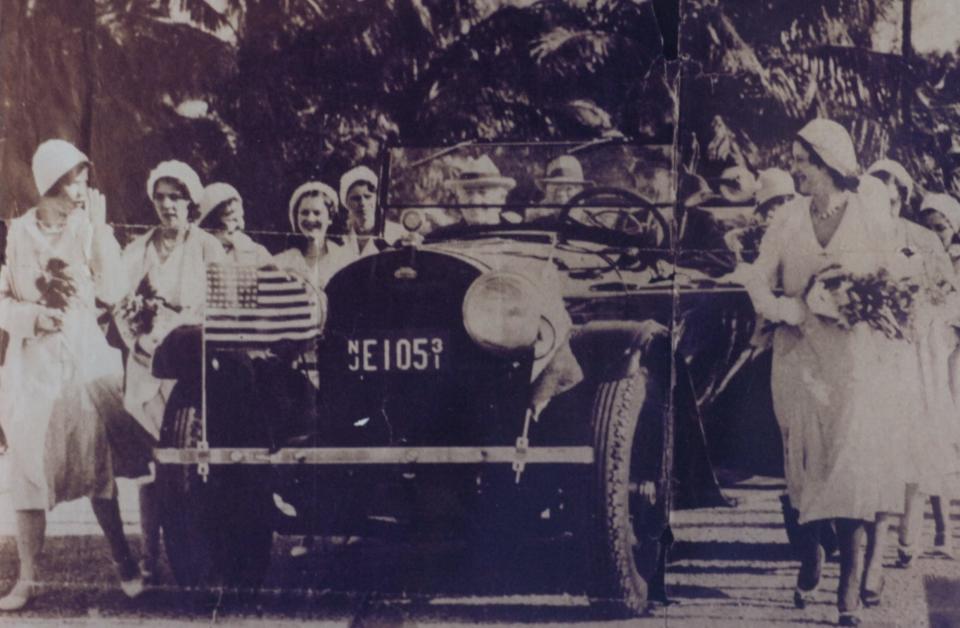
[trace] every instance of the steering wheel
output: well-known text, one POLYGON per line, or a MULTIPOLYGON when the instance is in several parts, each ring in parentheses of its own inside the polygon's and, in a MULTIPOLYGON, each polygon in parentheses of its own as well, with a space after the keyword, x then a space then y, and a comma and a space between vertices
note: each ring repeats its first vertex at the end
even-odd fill
POLYGON ((659 209, 648 200, 626 189, 615 187, 592 187, 581 191, 572 197, 562 208, 560 214, 561 222, 588 226, 617 231, 627 235, 643 236, 650 235, 655 236, 651 243, 658 247, 670 245, 670 231, 669 224, 659 209), (605 206, 604 201, 611 202, 611 206, 605 206), (575 209, 581 210, 574 218, 575 209))

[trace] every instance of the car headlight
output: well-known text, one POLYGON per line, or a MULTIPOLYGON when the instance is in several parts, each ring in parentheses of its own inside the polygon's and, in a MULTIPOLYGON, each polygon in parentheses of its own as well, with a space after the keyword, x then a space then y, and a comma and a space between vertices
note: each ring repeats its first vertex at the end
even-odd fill
POLYGON ((521 275, 503 272, 491 272, 480 276, 468 289, 463 302, 463 318, 466 331, 473 341, 485 349, 495 353, 507 354, 531 347, 536 342, 541 315, 537 300, 537 292, 532 283, 521 275))

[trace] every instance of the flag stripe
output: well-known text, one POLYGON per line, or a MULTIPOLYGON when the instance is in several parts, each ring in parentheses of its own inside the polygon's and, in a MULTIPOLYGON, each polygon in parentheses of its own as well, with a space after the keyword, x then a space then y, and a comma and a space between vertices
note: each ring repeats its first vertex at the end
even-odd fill
POLYGON ((283 331, 284 329, 297 330, 308 329, 314 326, 310 320, 302 320, 295 321, 225 321, 221 322, 215 321, 209 321, 206 326, 208 330, 227 331, 242 331, 251 332, 259 330, 266 331, 283 331))
POLYGON ((267 343, 285 340, 308 340, 316 338, 319 332, 320 306, 313 295, 313 291, 303 279, 283 271, 231 266, 210 266, 207 275, 208 282, 207 305, 205 312, 205 337, 208 342, 224 344, 240 343, 249 344, 267 343))
POLYGON ((214 343, 267 343, 285 340, 297 340, 301 341, 314 339, 318 335, 318 331, 316 328, 306 331, 287 331, 276 333, 268 333, 260 331, 249 333, 239 332, 228 334, 221 334, 215 335, 207 334, 206 341, 214 343))

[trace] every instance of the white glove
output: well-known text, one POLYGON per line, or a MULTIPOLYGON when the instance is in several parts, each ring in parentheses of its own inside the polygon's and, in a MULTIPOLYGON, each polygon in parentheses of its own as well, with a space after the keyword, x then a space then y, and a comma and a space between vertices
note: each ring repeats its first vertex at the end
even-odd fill
POLYGON ((732 229, 724 234, 724 240, 727 247, 730 251, 738 255, 742 253, 743 247, 740 237, 744 229, 732 229))
POLYGON ((836 320, 841 318, 840 312, 833 296, 824 286, 820 281, 815 281, 811 287, 806 297, 806 303, 810 310, 816 315, 836 320))
POLYGON ((85 204, 88 218, 91 224, 95 226, 105 224, 106 220, 106 200, 104 194, 93 188, 89 188, 87 200, 85 204))
POLYGON ((779 297, 777 300, 777 309, 781 321, 789 325, 798 326, 805 320, 806 316, 807 308, 801 299, 786 297, 779 297))

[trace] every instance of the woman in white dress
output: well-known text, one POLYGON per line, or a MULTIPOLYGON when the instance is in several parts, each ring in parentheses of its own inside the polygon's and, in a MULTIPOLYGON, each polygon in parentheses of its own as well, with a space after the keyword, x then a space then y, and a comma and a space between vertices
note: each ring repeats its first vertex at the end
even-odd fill
MULTIPOLYGON (((945 522, 940 507, 940 494, 951 495, 950 480, 955 480, 958 467, 957 445, 960 440, 960 426, 949 383, 949 355, 956 343, 955 334, 944 318, 951 304, 956 302, 954 273, 949 259, 938 237, 929 230, 901 217, 903 210, 908 206, 914 185, 911 177, 901 165, 889 158, 874 163, 868 171, 885 185, 889 203, 878 208, 876 219, 889 222, 893 248, 888 268, 892 276, 907 279, 922 287, 916 296, 910 341, 916 356, 891 353, 892 367, 919 374, 920 392, 916 408, 893 427, 887 439, 904 445, 907 459, 912 462, 901 467, 905 488, 904 516, 900 528, 900 558, 903 565, 909 564, 916 535, 920 527, 916 517, 922 516, 925 497, 920 489, 935 496, 934 511, 942 547, 945 529, 949 535, 949 521, 945 522)), ((866 566, 863 584, 863 599, 869 605, 879 604, 884 582, 882 564, 891 520, 890 513, 878 513, 874 530, 869 530, 866 566)))
POLYGON ((878 512, 896 511, 902 502, 903 484, 897 480, 898 465, 891 457, 899 454, 883 436, 893 423, 911 412, 911 382, 884 357, 892 351, 910 352, 863 323, 846 329, 811 312, 804 299, 811 278, 833 264, 851 273, 871 273, 885 267, 892 235, 876 220, 871 205, 883 201, 884 193, 859 189, 858 166, 852 142, 842 125, 820 118, 803 127, 793 145, 793 173, 800 196, 780 209, 765 234, 747 287, 757 311, 770 321, 785 323, 775 331, 771 383, 775 409, 784 439, 786 481, 791 502, 799 511, 802 560, 794 600, 801 608, 818 585, 824 556, 818 540, 824 524, 835 523, 840 548, 841 572, 837 598, 841 625, 858 625, 867 528, 878 512), (771 289, 779 285, 784 296, 776 296, 771 289))
MULTIPOLYGON (((38 146, 31 165, 41 202, 11 223, 6 254, 7 263, 0 275, 0 326, 9 336, 0 377, 0 415, 9 446, 9 478, 12 501, 16 510, 19 577, 12 590, 0 600, 0 611, 21 610, 35 594, 36 566, 45 535, 45 511, 58 503, 88 496, 118 566, 124 592, 132 598, 142 592, 142 582, 123 533, 114 478, 123 473, 118 463, 132 452, 111 448, 109 440, 112 428, 123 423, 121 353, 109 346, 97 322, 96 297, 110 303, 117 298, 119 247, 105 219, 105 197, 88 186, 90 167, 87 157, 69 142, 52 139, 38 146)), ((140 447, 140 469, 133 469, 132 477, 146 471, 148 448, 140 447)))
MULTIPOLYGON (((126 363, 125 407, 154 439, 159 439, 166 404, 176 380, 156 378, 152 372, 152 353, 170 330, 178 324, 199 321, 206 296, 206 264, 226 262, 226 257, 219 241, 192 222, 203 192, 199 176, 188 164, 173 160, 159 163, 149 175, 146 190, 161 223, 130 242, 122 253, 122 266, 126 274, 122 283, 127 294, 133 294, 144 285, 179 312, 175 317, 133 341, 126 363)), ((149 482, 141 484, 140 493, 141 524, 143 532, 144 554, 141 570, 148 580, 155 576, 159 539, 159 526, 154 485, 149 482)))
POLYGON ((303 184, 294 191, 289 203, 289 220, 293 231, 309 237, 305 247, 294 247, 286 250, 275 256, 275 263, 279 267, 296 273, 308 281, 316 290, 322 290, 333 274, 354 260, 359 256, 359 252, 326 236, 336 211, 338 200, 337 193, 329 186, 321 182, 312 181, 303 184))

